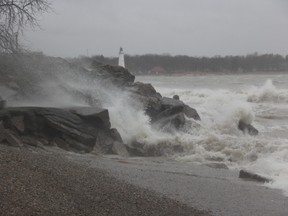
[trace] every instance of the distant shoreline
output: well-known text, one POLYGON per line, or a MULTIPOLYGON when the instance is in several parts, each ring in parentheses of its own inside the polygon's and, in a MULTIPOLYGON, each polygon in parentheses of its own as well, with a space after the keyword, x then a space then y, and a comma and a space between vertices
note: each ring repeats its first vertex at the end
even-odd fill
POLYGON ((177 73, 156 75, 152 74, 135 74, 136 77, 161 77, 161 76, 165 77, 186 76, 212 76, 219 75, 217 76, 230 75, 261 75, 274 74, 281 75, 288 74, 288 71, 261 71, 257 72, 201 72, 177 73))

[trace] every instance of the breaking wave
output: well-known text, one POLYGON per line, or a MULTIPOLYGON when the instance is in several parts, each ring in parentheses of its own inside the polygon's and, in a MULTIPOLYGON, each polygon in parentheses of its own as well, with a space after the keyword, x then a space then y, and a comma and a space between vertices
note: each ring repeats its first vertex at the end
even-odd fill
POLYGON ((248 95, 247 101, 250 102, 259 103, 264 102, 283 103, 287 103, 288 101, 288 94, 287 90, 280 90, 275 87, 271 79, 268 79, 264 85, 258 88, 251 89, 250 91, 251 91, 248 95))
POLYGON ((236 89, 228 85, 225 89, 221 85, 218 89, 202 88, 172 88, 168 86, 163 87, 163 82, 161 87, 156 88, 163 96, 171 97, 176 94, 180 96, 180 99, 192 107, 196 108, 201 117, 201 127, 194 129, 187 133, 179 132, 167 138, 167 142, 179 142, 186 150, 173 156, 176 160, 200 163, 208 163, 210 162, 224 164, 233 169, 240 169, 244 168, 255 172, 273 179, 273 182, 265 185, 274 188, 282 189, 288 196, 288 185, 287 181, 288 173, 288 137, 286 132, 288 125, 282 118, 288 114, 287 110, 288 90, 284 88, 280 89, 273 85, 272 79, 268 79, 262 86, 248 86, 242 80, 243 89, 236 89), (239 131, 237 127, 239 120, 253 124, 259 131, 261 135, 253 137, 246 135, 239 131), (278 134, 282 134, 281 138, 278 134))

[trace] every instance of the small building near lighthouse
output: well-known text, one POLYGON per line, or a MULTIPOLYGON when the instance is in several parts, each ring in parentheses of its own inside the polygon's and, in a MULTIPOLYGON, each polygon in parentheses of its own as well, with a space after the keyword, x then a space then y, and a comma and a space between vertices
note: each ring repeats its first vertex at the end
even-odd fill
POLYGON ((119 55, 118 64, 120 66, 125 68, 125 67, 124 52, 122 47, 120 47, 119 55))
POLYGON ((159 66, 156 66, 152 68, 148 71, 148 74, 153 75, 163 75, 167 73, 167 72, 163 67, 159 66))

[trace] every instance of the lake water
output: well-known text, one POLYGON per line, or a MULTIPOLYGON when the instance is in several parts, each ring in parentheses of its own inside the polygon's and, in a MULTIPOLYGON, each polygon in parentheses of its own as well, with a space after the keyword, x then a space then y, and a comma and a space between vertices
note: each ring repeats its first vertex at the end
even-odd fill
POLYGON ((214 162, 221 163, 225 163, 229 168, 236 169, 244 168, 258 173, 273 179, 273 183, 268 183, 267 186, 274 188, 282 189, 284 194, 288 195, 288 84, 288 75, 284 74, 270 74, 258 75, 216 75, 194 76, 142 76, 136 77, 137 81, 151 83, 162 96, 171 97, 176 94, 179 95, 181 100, 197 110, 201 118, 201 128, 191 130, 185 133, 179 133, 165 137, 161 135, 153 133, 145 133, 141 127, 143 133, 137 134, 138 138, 145 142, 156 144, 164 139, 168 142, 178 142, 185 147, 185 153, 172 155, 176 160, 200 163, 214 162), (259 130, 259 135, 254 137, 244 134, 237 129, 237 124, 240 119, 251 124, 259 130))

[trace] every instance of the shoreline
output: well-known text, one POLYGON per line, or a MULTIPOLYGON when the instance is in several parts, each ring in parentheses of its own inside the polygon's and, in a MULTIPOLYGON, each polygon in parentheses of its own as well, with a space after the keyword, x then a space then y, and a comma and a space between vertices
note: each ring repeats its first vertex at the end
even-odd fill
POLYGON ((258 216, 282 216, 288 214, 287 197, 283 197, 280 190, 268 188, 261 184, 239 179, 237 171, 211 168, 205 165, 200 165, 191 163, 179 162, 162 157, 145 158, 141 157, 123 157, 115 155, 105 155, 79 154, 55 148, 40 149, 31 147, 17 148, 0 145, 0 199, 0 215, 6 216, 47 215, 159 215, 171 215, 207 216, 211 215, 228 216, 249 215, 258 216))
POLYGON ((239 171, 226 169, 217 169, 202 165, 193 163, 181 162, 162 157, 158 158, 157 157, 147 158, 136 157, 125 158, 118 156, 104 156, 96 159, 93 155, 89 155, 85 158, 80 155, 70 154, 69 158, 80 163, 85 163, 92 167, 97 168, 104 169, 117 178, 129 183, 155 192, 178 201, 188 206, 196 209, 208 211, 211 215, 228 216, 240 216, 244 215, 263 216, 283 216, 288 214, 288 208, 287 204, 288 198, 284 196, 281 190, 273 189, 267 187, 263 184, 256 182, 243 180, 239 178, 239 171))
POLYGON ((288 73, 288 71, 256 71, 252 72, 200 72, 182 73, 162 74, 158 75, 144 74, 134 74, 137 80, 137 77, 178 77, 189 76, 193 77, 210 76, 223 76, 232 75, 230 76, 237 75, 278 75, 284 75, 288 73))
MULTIPOLYGON (((118 179, 114 177, 103 169, 90 167, 87 163, 77 163, 72 161, 67 157, 74 154, 57 149, 56 150, 31 148, 16 148, 3 145, 0 145, 0 215, 7 216, 53 215, 57 216, 66 215, 72 216, 77 215, 137 215, 171 215, 208 216, 209 214, 195 209, 172 199, 146 189, 141 188, 118 179)), ((88 155, 77 155, 84 158, 88 155)), ((95 158, 100 157, 94 155, 95 158)))

